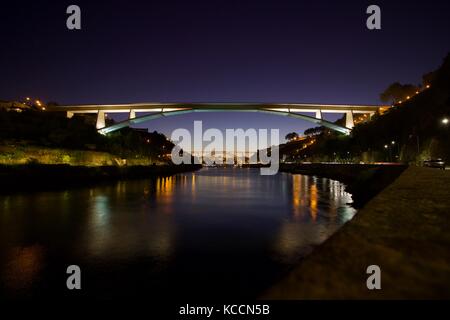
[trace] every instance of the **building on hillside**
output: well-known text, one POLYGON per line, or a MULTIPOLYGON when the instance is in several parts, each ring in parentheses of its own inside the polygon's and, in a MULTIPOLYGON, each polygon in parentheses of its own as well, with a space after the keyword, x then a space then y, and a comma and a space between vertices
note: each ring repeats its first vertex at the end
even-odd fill
POLYGON ((14 101, 4 101, 0 100, 0 109, 4 110, 9 111, 21 112, 25 110, 31 109, 32 108, 28 105, 20 102, 14 101))

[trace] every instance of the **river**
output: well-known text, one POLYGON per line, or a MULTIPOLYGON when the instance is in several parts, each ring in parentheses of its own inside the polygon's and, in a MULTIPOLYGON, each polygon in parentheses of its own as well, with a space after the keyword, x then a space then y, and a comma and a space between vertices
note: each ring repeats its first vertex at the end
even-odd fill
POLYGON ((350 205, 351 195, 344 191, 344 185, 337 181, 309 176, 280 173, 274 176, 261 176, 258 169, 226 168, 205 168, 200 171, 153 179, 121 181, 107 185, 58 191, 0 195, 0 276, 1 294, 9 298, 31 298, 70 297, 107 299, 121 297, 178 298, 183 299, 254 298, 278 279, 341 226, 352 218, 356 212, 350 205), (66 267, 73 264, 80 266, 82 289, 77 292, 66 290, 66 267))

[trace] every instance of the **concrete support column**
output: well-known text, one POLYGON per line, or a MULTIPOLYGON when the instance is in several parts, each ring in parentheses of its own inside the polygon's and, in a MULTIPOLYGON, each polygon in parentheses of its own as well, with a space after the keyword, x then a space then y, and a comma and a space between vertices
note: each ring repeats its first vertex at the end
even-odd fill
POLYGON ((98 111, 96 126, 97 130, 98 129, 104 128, 106 124, 105 123, 105 112, 103 111, 98 111))
POLYGON ((66 114, 67 118, 72 118, 74 115, 74 113, 69 111, 67 111, 67 116, 66 114))
POLYGON ((129 117, 129 119, 133 119, 137 117, 136 116, 135 110, 130 110, 129 117))
POLYGON ((346 112, 346 127, 350 129, 352 129, 354 127, 353 110, 352 112, 351 110, 346 112))
POLYGON ((316 116, 314 116, 318 119, 322 119, 322 114, 321 110, 317 110, 319 111, 316 111, 316 116))

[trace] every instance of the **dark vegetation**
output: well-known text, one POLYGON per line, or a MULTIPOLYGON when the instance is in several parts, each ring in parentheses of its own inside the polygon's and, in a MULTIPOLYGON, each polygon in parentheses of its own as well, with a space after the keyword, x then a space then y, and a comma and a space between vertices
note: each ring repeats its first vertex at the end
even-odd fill
POLYGON ((200 169, 202 165, 163 165, 141 166, 130 166, 126 167, 112 166, 87 167, 83 166, 56 165, 28 164, 30 165, 0 165, 0 192, 7 193, 20 191, 49 190, 60 190, 64 188, 83 187, 103 183, 109 183, 117 180, 132 179, 153 178, 159 176, 165 176, 183 172, 192 171, 200 169))
POLYGON ((75 116, 70 119, 66 118, 65 113, 42 111, 29 109, 21 112, 9 111, 0 108, 0 141, 24 141, 28 144, 30 144, 52 148, 61 148, 83 150, 92 150, 108 152, 124 158, 138 156, 142 157, 145 156, 156 158, 165 154, 172 149, 173 145, 164 135, 155 131, 150 133, 129 128, 125 128, 119 131, 112 133, 108 136, 104 136, 98 133, 93 122, 92 116, 75 116))

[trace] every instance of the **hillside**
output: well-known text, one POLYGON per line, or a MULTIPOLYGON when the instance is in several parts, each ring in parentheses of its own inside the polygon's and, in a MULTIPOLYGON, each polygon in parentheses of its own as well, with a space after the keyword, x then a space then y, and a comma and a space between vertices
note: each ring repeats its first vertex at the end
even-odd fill
MULTIPOLYGON (((418 162, 431 158, 442 158, 450 162, 450 125, 442 121, 450 116, 450 53, 445 59, 440 68, 433 72, 434 76, 429 86, 422 88, 419 92, 397 104, 387 112, 381 115, 377 114, 370 121, 358 123, 350 136, 344 136, 324 129, 316 138, 316 142, 307 148, 301 150, 298 159, 317 161, 344 161, 363 162, 385 161, 418 162)), ((293 156, 292 152, 287 152, 287 158, 293 156)))

